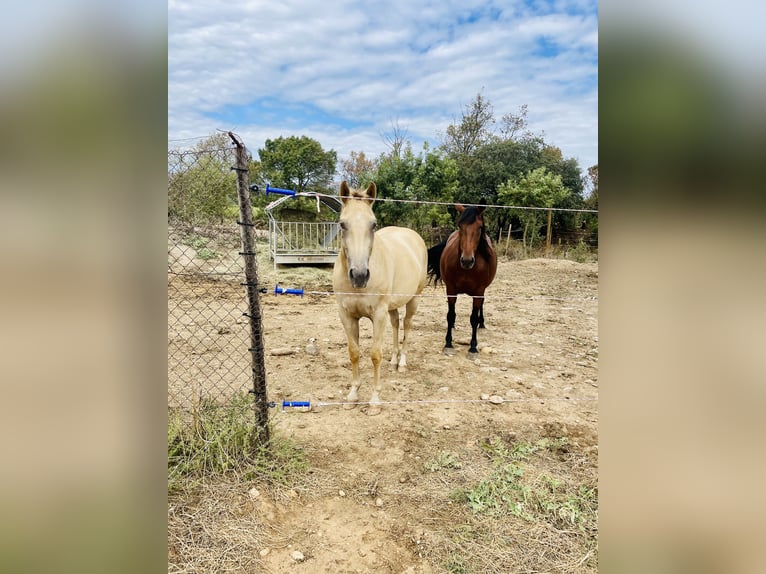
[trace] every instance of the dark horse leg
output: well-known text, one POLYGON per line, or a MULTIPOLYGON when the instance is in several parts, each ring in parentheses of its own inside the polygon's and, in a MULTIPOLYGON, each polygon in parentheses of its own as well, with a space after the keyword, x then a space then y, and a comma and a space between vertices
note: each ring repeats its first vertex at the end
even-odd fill
POLYGON ((453 350, 452 339, 452 332, 455 322, 456 315, 455 306, 457 295, 448 295, 447 329, 444 351, 445 354, 452 354, 453 350))
POLYGON ((484 298, 482 298, 481 301, 479 309, 479 328, 483 329, 485 326, 484 315, 483 310, 484 302, 484 298))
POLYGON ((474 354, 478 353, 477 344, 477 329, 480 323, 481 307, 483 300, 482 298, 473 298, 473 306, 470 321, 472 333, 469 351, 469 354, 474 354))

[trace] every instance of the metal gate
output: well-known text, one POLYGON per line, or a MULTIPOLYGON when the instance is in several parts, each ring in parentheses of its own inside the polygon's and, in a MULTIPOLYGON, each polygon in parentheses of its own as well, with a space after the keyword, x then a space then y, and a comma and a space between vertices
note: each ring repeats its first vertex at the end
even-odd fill
POLYGON ((274 214, 275 208, 294 197, 309 197, 317 199, 317 210, 321 204, 326 206, 336 214, 340 212, 340 201, 334 197, 307 192, 284 196, 274 201, 265 208, 269 218, 269 255, 275 266, 280 265, 333 264, 340 249, 339 225, 337 221, 307 222, 285 221, 277 220, 274 214))

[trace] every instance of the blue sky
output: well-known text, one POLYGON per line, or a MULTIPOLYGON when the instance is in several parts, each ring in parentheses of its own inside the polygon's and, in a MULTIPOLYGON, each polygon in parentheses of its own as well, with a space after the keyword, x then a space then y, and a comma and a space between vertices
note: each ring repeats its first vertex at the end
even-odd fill
POLYGON ((189 146, 220 128, 237 132, 255 155, 266 139, 295 135, 312 137, 344 159, 357 150, 374 157, 387 150, 383 136, 396 124, 418 151, 424 141, 439 146, 442 134, 479 92, 492 104, 497 120, 527 104, 530 129, 561 149, 565 157, 575 157, 583 170, 598 162, 598 75, 598 17, 596 0, 514 1, 398 0, 383 2, 284 0, 279 2, 251 1, 168 0, 168 137, 171 148, 189 146))

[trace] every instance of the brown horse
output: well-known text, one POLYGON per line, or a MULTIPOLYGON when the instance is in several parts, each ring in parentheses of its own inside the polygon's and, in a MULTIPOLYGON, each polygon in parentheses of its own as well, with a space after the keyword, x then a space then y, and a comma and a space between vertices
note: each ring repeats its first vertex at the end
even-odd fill
POLYGON ((473 297, 473 306, 470 319, 472 334, 469 351, 469 358, 478 354, 477 341, 477 329, 485 327, 483 310, 485 290, 494 279, 497 268, 497 256, 490 239, 485 232, 483 215, 486 206, 470 207, 466 208, 459 204, 455 206, 460 215, 457 225, 458 229, 451 234, 446 241, 428 250, 429 273, 436 283, 440 278, 445 283, 448 303, 447 326, 444 354, 454 354, 452 343, 452 332, 456 318, 455 305, 458 294, 466 294, 473 297))
POLYGON ((427 253, 426 245, 420 235, 411 229, 391 226, 375 231, 376 219, 371 206, 376 196, 376 186, 372 182, 366 190, 352 190, 344 180, 339 188, 342 205, 339 224, 341 231, 341 249, 333 269, 333 286, 336 296, 341 321, 347 336, 352 372, 351 387, 345 407, 352 408, 356 405, 359 385, 359 321, 362 316, 372 320, 373 334, 371 353, 374 387, 367 414, 372 416, 381 412, 379 394, 381 389, 379 375, 382 341, 388 315, 393 331, 393 353, 390 363, 392 368, 405 372, 407 364, 405 350, 413 317, 418 306, 419 296, 426 283, 427 253), (401 348, 399 344, 399 307, 406 307, 401 348))

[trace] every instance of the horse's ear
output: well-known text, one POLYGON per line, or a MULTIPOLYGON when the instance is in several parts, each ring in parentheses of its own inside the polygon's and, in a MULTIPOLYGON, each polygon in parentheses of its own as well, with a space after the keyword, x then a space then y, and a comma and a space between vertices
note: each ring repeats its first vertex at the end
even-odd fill
POLYGON ((343 180, 340 186, 340 190, 339 192, 342 202, 345 203, 348 199, 350 197, 351 193, 350 189, 346 180, 343 180))
POLYGON ((377 188, 375 183, 371 182, 368 187, 366 191, 366 195, 369 200, 373 200, 376 198, 377 192, 377 188))
POLYGON ((456 204, 455 207, 458 213, 462 213, 465 211, 465 207, 461 204, 456 204))

